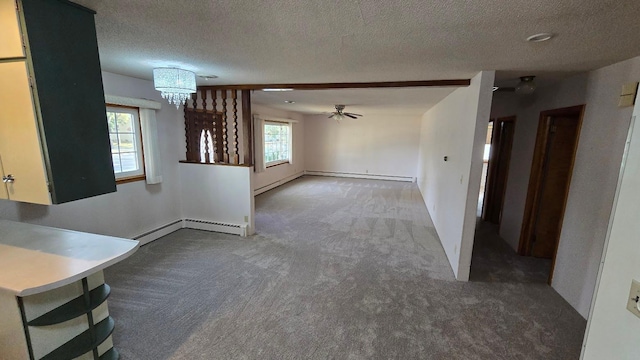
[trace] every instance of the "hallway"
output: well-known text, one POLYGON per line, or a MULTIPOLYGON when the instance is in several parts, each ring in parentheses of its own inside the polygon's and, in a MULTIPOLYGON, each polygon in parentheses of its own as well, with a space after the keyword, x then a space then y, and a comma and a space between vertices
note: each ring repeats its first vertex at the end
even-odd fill
POLYGON ((470 281, 475 282, 502 282, 546 284, 551 266, 551 259, 546 259, 520 256, 497 234, 498 230, 496 225, 478 219, 472 262, 470 281))

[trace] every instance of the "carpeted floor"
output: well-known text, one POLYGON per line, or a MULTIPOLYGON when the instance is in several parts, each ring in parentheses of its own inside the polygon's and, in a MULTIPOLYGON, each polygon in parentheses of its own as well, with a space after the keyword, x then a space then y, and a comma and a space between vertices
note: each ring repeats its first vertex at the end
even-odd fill
POLYGON ((180 230, 141 248, 135 255, 105 271, 112 290, 109 305, 116 324, 114 340, 122 359, 524 359, 578 359, 586 321, 553 290, 545 284, 547 263, 518 258, 485 226, 481 226, 474 256, 471 282, 465 283, 455 281, 416 185, 400 182, 314 177, 304 177, 256 197, 257 235, 247 238, 194 230, 180 230))

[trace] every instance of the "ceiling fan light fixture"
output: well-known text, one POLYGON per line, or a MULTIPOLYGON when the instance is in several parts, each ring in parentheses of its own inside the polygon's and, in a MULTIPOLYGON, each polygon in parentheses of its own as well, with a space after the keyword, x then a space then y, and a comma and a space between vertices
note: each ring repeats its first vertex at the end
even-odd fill
POLYGON ((524 77, 520 77, 520 82, 515 88, 515 92, 520 95, 528 95, 533 93, 536 89, 536 85, 534 81, 535 77, 536 76, 522 76, 524 77))

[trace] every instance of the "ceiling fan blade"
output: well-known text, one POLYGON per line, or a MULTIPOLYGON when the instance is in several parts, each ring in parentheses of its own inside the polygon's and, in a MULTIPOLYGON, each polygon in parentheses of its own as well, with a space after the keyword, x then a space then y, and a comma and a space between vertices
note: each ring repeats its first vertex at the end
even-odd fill
POLYGON ((349 114, 355 116, 362 116, 364 115, 353 113, 346 113, 344 114, 349 114))
POLYGON ((335 114, 331 114, 328 118, 333 118, 335 114))
POLYGON ((353 119, 357 119, 357 117, 352 115, 353 114, 347 113, 343 113, 344 115, 348 117, 353 119))

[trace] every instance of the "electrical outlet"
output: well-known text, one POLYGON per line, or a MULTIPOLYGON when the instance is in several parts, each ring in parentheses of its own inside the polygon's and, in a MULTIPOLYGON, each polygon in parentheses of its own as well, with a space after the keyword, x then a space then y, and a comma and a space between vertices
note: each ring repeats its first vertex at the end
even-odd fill
POLYGON ((454 247, 454 254, 457 254, 458 252, 458 248, 456 244, 454 247))
POLYGON ((627 310, 628 310, 636 316, 640 318, 640 282, 636 281, 637 280, 632 280, 631 288, 630 292, 627 306, 627 310))
POLYGON ((244 222, 247 223, 248 223, 249 219, 248 221, 248 216, 244 216, 244 222))

